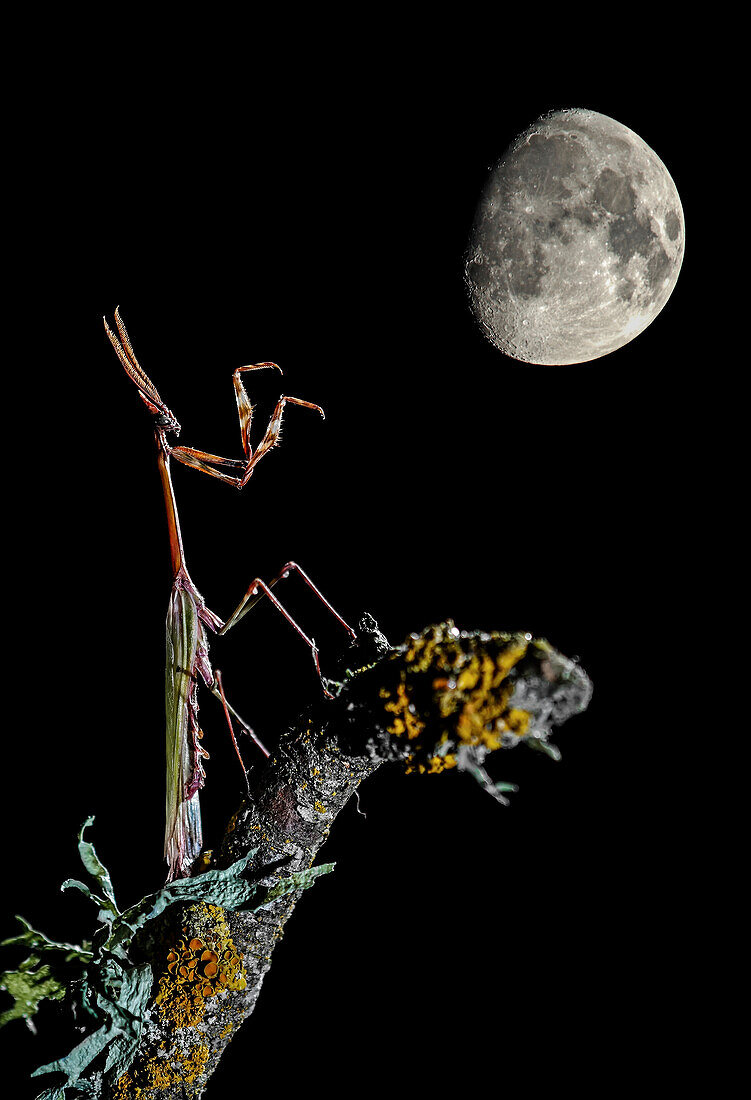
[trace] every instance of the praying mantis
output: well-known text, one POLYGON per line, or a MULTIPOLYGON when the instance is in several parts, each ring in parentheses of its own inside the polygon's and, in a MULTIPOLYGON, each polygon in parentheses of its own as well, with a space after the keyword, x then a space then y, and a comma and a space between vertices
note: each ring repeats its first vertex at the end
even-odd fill
POLYGON ((199 793, 206 780, 202 760, 209 755, 201 744, 203 734, 198 721, 198 676, 222 704, 235 751, 242 766, 247 787, 247 776, 233 728, 232 716, 268 757, 268 752, 250 727, 226 700, 220 672, 213 673, 209 660, 208 632, 224 635, 266 595, 308 646, 325 695, 331 695, 322 679, 316 643, 297 624, 272 592, 272 587, 295 571, 316 596, 355 641, 356 633, 342 618, 299 565, 290 560, 268 584, 258 577, 252 581, 237 607, 226 621, 209 609, 188 573, 170 467, 171 458, 241 490, 247 485, 258 463, 279 441, 284 406, 290 404, 324 413, 319 405, 283 394, 278 400, 260 444, 254 449, 249 438, 254 410, 241 379, 242 373, 264 369, 282 370, 273 362, 262 362, 235 368, 233 377, 244 455, 243 459, 225 458, 192 448, 169 444, 167 434, 178 436, 182 428, 138 362, 118 308, 114 314, 115 332, 104 319, 105 331, 121 363, 153 418, 159 470, 167 517, 172 575, 173 579, 166 624, 166 816, 164 853, 168 866, 168 881, 189 876, 203 846, 199 793))

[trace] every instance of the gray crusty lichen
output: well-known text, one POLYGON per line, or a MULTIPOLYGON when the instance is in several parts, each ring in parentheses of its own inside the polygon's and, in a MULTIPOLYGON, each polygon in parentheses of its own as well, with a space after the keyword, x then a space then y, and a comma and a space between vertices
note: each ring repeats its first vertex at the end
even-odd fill
POLYGON ((333 865, 314 863, 335 819, 361 782, 385 762, 399 765, 409 772, 428 775, 454 768, 469 773, 500 802, 511 786, 492 781, 484 765, 492 752, 524 743, 558 757, 549 739, 553 728, 587 707, 592 686, 581 668, 549 645, 526 634, 461 632, 450 621, 409 636, 401 647, 391 647, 370 616, 362 618, 359 641, 347 653, 332 691, 336 698, 310 707, 282 736, 273 758, 249 775, 249 795, 232 816, 219 849, 203 855, 190 877, 173 881, 123 912, 118 908, 109 874, 84 836, 89 820, 79 835, 79 854, 94 886, 70 879, 62 887, 79 889, 98 907, 97 924, 90 943, 61 944, 25 925, 22 934, 5 943, 29 949, 28 957, 0 980, 15 1002, 0 1019, 31 1018, 44 999, 66 1001, 88 1025, 87 1034, 67 1056, 38 1069, 35 1075, 54 1075, 56 1081, 37 1100, 175 1100, 201 1096, 226 1046, 253 1009, 283 927, 304 890, 333 865))

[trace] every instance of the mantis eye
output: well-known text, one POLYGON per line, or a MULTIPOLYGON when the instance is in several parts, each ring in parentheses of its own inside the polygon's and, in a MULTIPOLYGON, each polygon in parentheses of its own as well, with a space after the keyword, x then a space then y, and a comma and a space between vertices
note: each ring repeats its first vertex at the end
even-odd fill
POLYGON ((182 427, 171 413, 159 413, 155 418, 156 426, 162 429, 173 432, 177 435, 179 435, 182 427))

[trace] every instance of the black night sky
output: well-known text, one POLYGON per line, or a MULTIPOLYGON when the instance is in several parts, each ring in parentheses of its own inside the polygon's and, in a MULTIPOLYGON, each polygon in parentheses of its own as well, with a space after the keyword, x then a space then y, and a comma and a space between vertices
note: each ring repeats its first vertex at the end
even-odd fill
MULTIPOLYGON (((700 657, 676 658, 711 629, 710 592, 698 583, 712 539, 696 518, 713 514, 713 478, 696 446, 697 424, 716 422, 705 376, 692 375, 700 238, 696 223, 700 192, 687 125, 678 125, 673 95, 635 96, 614 70, 528 79, 520 68, 497 81, 464 74, 461 51, 413 63, 404 39, 378 57, 295 58, 269 47, 244 72, 164 59, 142 44, 137 78, 116 50, 64 76, 22 127, 11 331, 18 339, 6 416, 23 430, 10 452, 23 473, 10 487, 18 563, 4 581, 16 642, 5 675, 14 712, 7 736, 6 869, 15 877, 0 931, 12 935, 15 910, 61 940, 85 936, 90 913, 83 900, 57 892, 63 878, 80 875, 74 837, 87 814, 97 815, 92 837, 126 903, 161 884, 163 624, 171 578, 150 419, 106 341, 100 318, 119 304, 141 363, 183 425, 181 443, 240 456, 231 371, 240 364, 273 358, 285 371, 247 378, 261 430, 280 390, 323 405, 327 418, 288 408, 283 440, 242 493, 178 466, 174 475, 190 572, 210 607, 226 617, 255 576, 270 578, 290 557, 300 562, 348 620, 370 610, 392 641, 448 617, 464 628, 530 630, 581 661, 596 687, 590 710, 559 730, 560 764, 521 748, 491 759, 492 775, 519 783, 510 808, 498 807, 465 776, 409 777, 383 768, 345 811, 321 856, 338 866, 305 897, 289 923, 254 1016, 229 1050, 208 1094, 225 1097, 243 1073, 282 1073, 290 1095, 314 1081, 331 1097, 399 1082, 418 1091, 495 1088, 536 1096, 556 1082, 609 1095, 640 1080, 659 1049, 663 1075, 684 1052, 676 1023, 692 1014, 683 956, 690 938, 691 862, 707 845, 689 788, 713 769, 691 702, 702 673, 700 657), (688 229, 684 268, 667 307, 637 340, 602 360, 574 367, 527 367, 501 355, 478 332, 462 284, 462 253, 485 174, 516 133, 545 111, 573 105, 602 111, 635 130, 665 162, 681 194, 688 229)), ((266 606, 211 649, 234 704, 269 742, 317 689, 308 652, 266 606)), ((207 695, 201 707, 209 752, 203 824, 210 845, 243 789, 218 705, 207 695)), ((4 1032, 21 1073, 62 1052, 52 1010, 34 1039, 20 1023, 4 1032)), ((281 596, 320 645, 324 672, 343 638, 293 579, 281 596)))

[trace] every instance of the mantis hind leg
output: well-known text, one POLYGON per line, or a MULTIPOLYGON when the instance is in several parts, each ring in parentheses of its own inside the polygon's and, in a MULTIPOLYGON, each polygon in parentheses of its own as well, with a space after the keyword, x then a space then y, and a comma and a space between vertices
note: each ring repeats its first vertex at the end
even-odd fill
POLYGON ((231 716, 235 717, 240 727, 252 740, 268 759, 270 757, 270 753, 249 725, 227 701, 224 691, 221 672, 216 669, 213 683, 210 687, 211 692, 220 700, 225 714, 234 748, 245 774, 247 784, 247 772, 235 736, 231 716))

